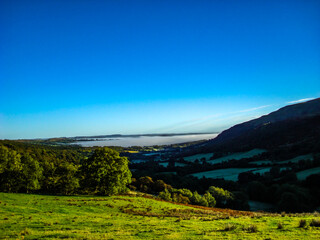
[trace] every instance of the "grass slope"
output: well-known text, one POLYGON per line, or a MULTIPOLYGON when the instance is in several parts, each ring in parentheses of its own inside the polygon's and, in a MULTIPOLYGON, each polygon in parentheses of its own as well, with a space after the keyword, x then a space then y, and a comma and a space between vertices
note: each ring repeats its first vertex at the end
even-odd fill
POLYGON ((58 239, 62 238, 69 239, 319 239, 320 233, 320 227, 309 226, 310 220, 319 218, 317 214, 288 215, 253 213, 219 209, 201 208, 175 204, 142 197, 124 196, 103 197, 81 196, 50 196, 0 193, 0 239, 58 239), (307 226, 300 228, 298 226, 301 219, 307 220, 307 226), (282 229, 277 229, 280 222, 282 229))

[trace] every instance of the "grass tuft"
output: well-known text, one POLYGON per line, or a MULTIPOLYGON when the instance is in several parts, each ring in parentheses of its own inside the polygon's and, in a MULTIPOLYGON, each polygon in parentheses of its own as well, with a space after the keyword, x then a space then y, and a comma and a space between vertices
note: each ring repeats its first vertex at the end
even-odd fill
POLYGON ((235 224, 231 223, 227 223, 224 227, 223 231, 232 231, 236 229, 237 227, 235 224))
POLYGON ((256 233, 258 231, 258 227, 255 225, 249 225, 249 227, 243 229, 249 232, 250 233, 256 233))
POLYGON ((32 234, 32 230, 27 228, 24 229, 24 230, 20 232, 21 237, 22 236, 31 235, 32 234))
POLYGON ((320 220, 318 219, 312 219, 310 225, 310 226, 315 227, 320 227, 320 220))

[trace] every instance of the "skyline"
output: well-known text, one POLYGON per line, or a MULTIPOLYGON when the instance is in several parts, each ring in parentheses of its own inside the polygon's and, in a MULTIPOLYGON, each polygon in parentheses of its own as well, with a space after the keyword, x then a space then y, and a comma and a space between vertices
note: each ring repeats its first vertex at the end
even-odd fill
MULTIPOLYGON (((170 125, 160 128, 149 129, 149 131, 140 131, 142 132, 132 131, 133 132, 120 130, 113 132, 101 132, 101 127, 94 135, 93 133, 77 135, 76 134, 64 135, 57 135, 45 136, 26 138, 2 138, 5 139, 42 139, 51 138, 68 137, 91 136, 96 136, 118 134, 150 134, 173 133, 215 133, 219 133, 233 126, 233 125, 261 117, 263 115, 269 114, 272 111, 265 111, 265 109, 270 109, 277 110, 282 107, 294 104, 300 103, 311 100, 316 98, 304 98, 306 99, 301 99, 287 102, 283 104, 277 104, 261 106, 253 108, 240 110, 232 112, 228 112, 206 116, 199 118, 195 118, 185 121, 180 122, 176 122, 170 125), (208 126, 204 129, 198 130, 194 130, 196 128, 190 128, 194 131, 185 131, 185 129, 191 129, 187 127, 198 125, 199 126, 203 125, 208 126), (217 125, 212 126, 211 120, 216 121, 217 125), (227 124, 224 121, 229 120, 227 124), (247 114, 251 112, 253 114, 247 114), (178 129, 184 129, 179 131, 178 129)), ((61 117, 65 117, 67 113, 63 113, 61 117)), ((63 133, 67 132, 64 128, 64 130, 60 132, 63 133)), ((21 122, 19 126, 23 125, 21 122)), ((33 128, 29 130, 34 131, 33 128)))
POLYGON ((204 1, 200 3, 195 1, 80 1, 14 1, 5 1, 0 2, 0 30, 3 36, 0 42, 0 139, 67 137, 85 135, 163 133, 204 132, 219 132, 233 125, 268 113, 286 105, 320 96, 320 14, 320 1, 285 1, 281 2, 247 1, 204 1))

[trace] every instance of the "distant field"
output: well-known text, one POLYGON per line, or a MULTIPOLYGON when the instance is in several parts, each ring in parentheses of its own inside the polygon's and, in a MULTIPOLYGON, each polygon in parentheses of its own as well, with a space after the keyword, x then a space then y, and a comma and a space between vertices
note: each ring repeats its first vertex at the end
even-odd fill
POLYGON ((148 161, 148 160, 141 159, 143 160, 139 159, 134 159, 129 161, 132 163, 140 163, 148 161))
MULTIPOLYGON (((259 169, 253 171, 253 173, 260 173, 261 175, 267 173, 265 172, 270 172, 271 167, 268 167, 259 169)), ((282 168, 281 170, 283 170, 282 168)))
MULTIPOLYGON (((158 161, 159 165, 166 167, 169 165, 169 162, 159 162, 158 161)), ((187 165, 183 163, 179 163, 175 162, 175 166, 178 167, 183 167, 187 165)))
POLYGON ((268 164, 272 164, 272 161, 268 160, 263 160, 259 161, 249 162, 251 163, 259 165, 268 164))
MULTIPOLYGON (((271 167, 267 167, 259 169, 253 171, 253 173, 260 173, 261 175, 264 174, 268 172, 270 172, 271 167)), ((283 167, 279 169, 281 170, 279 171, 283 171, 288 169, 288 167, 283 167)))
POLYGON ((309 169, 302 171, 296 173, 298 180, 304 180, 309 176, 313 174, 320 174, 320 167, 315 168, 309 169))
POLYGON ((196 177, 201 178, 204 176, 207 178, 223 178, 226 180, 237 181, 238 179, 238 175, 243 172, 247 172, 249 171, 256 170, 256 168, 229 168, 225 169, 221 169, 203 172, 202 172, 191 174, 192 175, 196 177))
POLYGON ((249 158, 260 154, 264 152, 266 152, 266 150, 262 149, 252 149, 252 150, 245 152, 234 153, 223 157, 212 160, 210 160, 210 163, 220 163, 224 161, 228 161, 233 159, 235 160, 239 160, 245 158, 249 158))
POLYGON ((167 167, 169 164, 169 162, 158 162, 159 164, 160 165, 164 167, 167 167))
POLYGON ((184 157, 184 160, 187 161, 192 162, 196 161, 197 158, 199 161, 203 158, 204 158, 208 161, 213 155, 213 153, 206 153, 204 154, 198 154, 186 157, 184 157))
POLYGON ((296 163, 302 160, 313 160, 313 158, 312 154, 306 154, 308 155, 304 155, 298 156, 294 158, 287 160, 279 162, 280 163, 290 163, 288 162, 296 163))
MULTIPOLYGON (((223 178, 226 180, 237 181, 238 179, 238 175, 243 172, 246 172, 251 171, 254 173, 258 173, 263 174, 270 171, 271 167, 266 167, 262 168, 230 168, 214 170, 210 171, 202 172, 191 174, 192 175, 196 177, 201 178, 204 176, 207 178, 223 178)), ((287 168, 285 168, 280 169, 283 170, 287 168)))
POLYGON ((140 197, 118 196, 109 197, 77 196, 52 196, 0 193, 0 239, 121 239, 254 239, 319 239, 320 233, 320 227, 314 227, 308 226, 313 219, 319 219, 319 215, 313 214, 287 215, 254 213, 220 209, 196 208, 140 197), (298 227, 300 219, 307 220, 307 226, 303 228, 298 227), (283 229, 278 229, 278 223, 282 223, 283 229))
POLYGON ((176 172, 158 172, 158 174, 171 174, 176 175, 178 173, 176 172))

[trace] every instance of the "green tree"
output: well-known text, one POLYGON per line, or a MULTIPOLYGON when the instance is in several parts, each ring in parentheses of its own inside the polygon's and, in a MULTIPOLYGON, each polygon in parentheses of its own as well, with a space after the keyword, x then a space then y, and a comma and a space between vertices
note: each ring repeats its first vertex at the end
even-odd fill
POLYGON ((164 189, 172 188, 171 186, 166 184, 163 180, 156 180, 154 183, 153 188, 154 186, 154 191, 156 192, 160 192, 166 190, 164 189))
POLYGON ((193 194, 193 195, 191 199, 191 203, 195 205, 206 206, 207 208, 208 204, 208 203, 205 197, 203 197, 199 194, 198 193, 196 190, 193 194))
POLYGON ((84 161, 81 167, 81 171, 84 177, 83 182, 85 189, 99 194, 106 195, 111 195, 125 192, 128 190, 127 185, 131 183, 131 177, 132 175, 128 167, 129 160, 125 157, 120 157, 118 152, 109 148, 105 147, 103 148, 97 148, 94 152, 89 158, 84 161))
POLYGON ((79 186, 79 180, 77 176, 78 165, 68 161, 68 160, 63 158, 59 158, 55 155, 51 156, 43 153, 42 165, 43 169, 43 177, 41 182, 42 190, 47 193, 56 194, 63 194, 68 195, 74 193, 79 186))
POLYGON ((22 171, 21 156, 19 153, 4 146, 0 146, 0 191, 9 192, 18 192, 21 187, 21 173, 22 171))
POLYGON ((148 192, 151 193, 153 188, 154 183, 151 177, 147 176, 143 176, 145 177, 140 177, 137 182, 138 188, 139 190, 143 192, 148 193, 148 192))
POLYGON ((168 190, 169 189, 165 189, 165 190, 159 193, 159 198, 167 201, 172 201, 171 194, 168 190))
POLYGON ((21 158, 21 162, 23 167, 22 172, 22 186, 28 194, 29 191, 36 190, 40 189, 40 182, 39 182, 42 176, 42 169, 40 166, 39 162, 34 159, 28 154, 24 154, 21 158))
POLYGON ((216 187, 212 186, 210 186, 208 190, 216 200, 216 203, 218 207, 222 207, 226 205, 228 201, 232 200, 233 198, 232 193, 228 191, 221 188, 216 187))
POLYGON ((203 196, 203 197, 207 202, 209 207, 215 207, 216 203, 216 201, 214 197, 210 194, 211 193, 207 191, 203 196))

